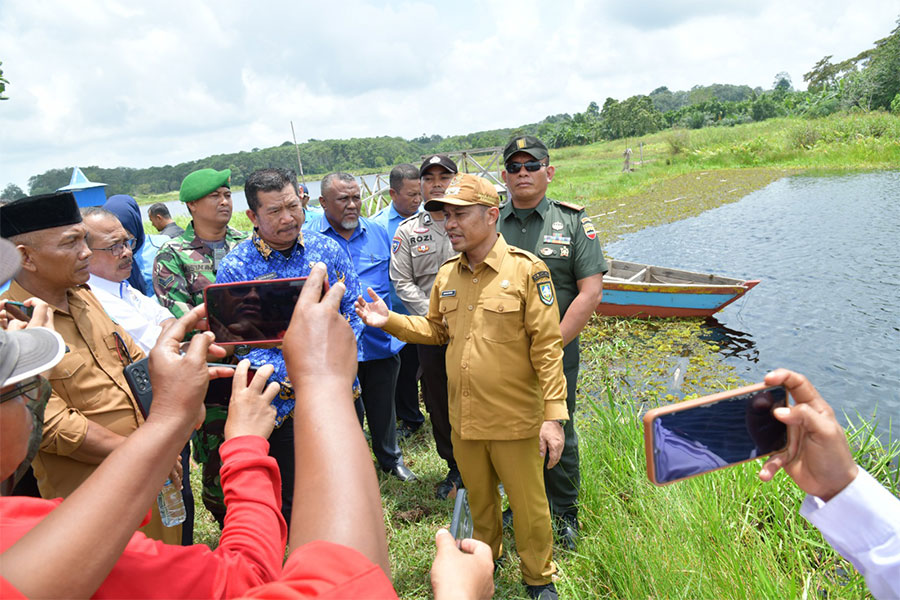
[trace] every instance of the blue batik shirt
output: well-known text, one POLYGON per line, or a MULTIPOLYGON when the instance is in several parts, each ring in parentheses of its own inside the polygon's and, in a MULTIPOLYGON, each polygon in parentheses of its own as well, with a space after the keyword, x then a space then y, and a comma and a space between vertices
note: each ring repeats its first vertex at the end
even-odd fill
MULTIPOLYGON (((339 246, 328 237, 312 232, 304 232, 299 236, 298 241, 287 258, 280 252, 273 249, 255 233, 250 240, 246 240, 237 245, 220 263, 216 276, 216 283, 257 280, 306 277, 318 261, 326 265, 330 286, 340 281, 346 285, 346 291, 341 301, 340 312, 347 319, 358 341, 364 326, 354 309, 354 304, 359 292, 359 282, 353 264, 339 246)), ((269 363, 276 368, 269 380, 280 384, 281 390, 273 402, 276 409, 276 426, 280 426, 294 410, 294 392, 287 373, 281 348, 255 348, 239 358, 248 358, 255 369, 269 363)), ((354 390, 358 392, 358 383, 354 383, 354 390)), ((362 356, 358 348, 358 357, 362 356)))
MULTIPOLYGON (((407 218, 397 212, 392 202, 372 216, 372 220, 384 226, 388 233, 388 237, 392 239, 400 223, 407 218)), ((397 294, 393 282, 390 283, 391 292, 391 299, 394 312, 402 314, 409 314, 409 312, 397 294)), ((422 211, 422 206, 420 205, 418 213, 422 211)))
MULTIPOLYGON (((360 217, 358 225, 348 241, 335 230, 324 215, 312 218, 304 224, 303 231, 321 233, 338 243, 345 255, 351 259, 358 275, 361 293, 366 300, 370 300, 366 288, 370 287, 391 307, 389 270, 390 262, 390 239, 385 228, 365 217, 360 217)), ((403 347, 404 343, 391 336, 379 328, 365 326, 359 341, 361 361, 375 360, 393 356, 403 347)))

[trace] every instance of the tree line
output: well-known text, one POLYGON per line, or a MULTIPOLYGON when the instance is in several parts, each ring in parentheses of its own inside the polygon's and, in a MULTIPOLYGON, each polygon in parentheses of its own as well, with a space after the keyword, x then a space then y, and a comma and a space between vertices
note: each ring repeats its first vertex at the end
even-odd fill
MULTIPOLYGON (((876 41, 873 47, 852 58, 835 63, 827 56, 818 61, 803 78, 808 85, 807 91, 794 90, 790 76, 783 72, 776 75, 770 90, 742 85, 713 84, 674 92, 662 86, 645 95, 637 95, 622 101, 607 97, 602 107, 592 101, 582 113, 550 115, 538 123, 448 137, 424 134, 411 140, 395 137, 354 138, 346 140, 309 140, 299 146, 306 173, 323 174, 337 170, 384 170, 403 162, 417 163, 422 155, 473 148, 502 146, 514 135, 530 134, 538 136, 553 148, 640 136, 671 128, 695 129, 712 126, 729 126, 781 116, 822 117, 838 111, 883 110, 900 115, 900 24, 899 17, 896 26, 888 37, 876 41)), ((291 142, 285 141, 280 146, 212 156, 184 163, 142 169, 86 167, 81 169, 89 179, 108 184, 107 193, 155 194, 178 190, 183 177, 199 168, 231 169, 233 184, 242 186, 245 176, 259 168, 272 167, 297 168, 296 151, 291 142)), ((29 179, 29 194, 47 193, 68 184, 72 167, 48 170, 29 179)), ((0 195, 0 199, 11 199, 25 194, 11 183, 0 195)))

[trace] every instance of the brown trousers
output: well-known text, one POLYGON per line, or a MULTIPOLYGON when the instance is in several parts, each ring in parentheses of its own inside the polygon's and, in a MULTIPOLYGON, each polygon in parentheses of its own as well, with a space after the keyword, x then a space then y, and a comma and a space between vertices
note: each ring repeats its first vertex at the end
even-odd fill
POLYGON ((539 441, 537 437, 518 440, 462 440, 453 430, 452 439, 455 456, 466 488, 474 525, 474 537, 490 545, 495 560, 502 555, 502 515, 498 484, 502 482, 512 510, 517 552, 520 556, 523 578, 527 585, 541 585, 551 582, 557 566, 552 562, 552 548, 553 538, 549 508, 543 481, 543 460, 539 453, 539 441))

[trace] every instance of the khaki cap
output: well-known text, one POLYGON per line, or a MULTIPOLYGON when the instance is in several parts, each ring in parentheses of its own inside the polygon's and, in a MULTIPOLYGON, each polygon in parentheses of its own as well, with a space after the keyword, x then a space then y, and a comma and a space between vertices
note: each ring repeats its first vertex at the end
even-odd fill
POLYGON ((495 187, 485 178, 469 174, 459 173, 450 181, 443 197, 430 200, 426 202, 424 208, 428 211, 437 211, 442 209, 444 204, 449 204, 457 206, 482 205, 490 207, 499 207, 500 199, 495 187))

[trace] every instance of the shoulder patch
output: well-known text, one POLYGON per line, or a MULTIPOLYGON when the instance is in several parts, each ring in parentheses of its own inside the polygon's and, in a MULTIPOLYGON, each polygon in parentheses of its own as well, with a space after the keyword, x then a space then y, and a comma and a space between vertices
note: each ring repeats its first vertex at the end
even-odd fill
POLYGON ((541 300, 545 305, 552 306, 554 301, 552 285, 548 280, 547 282, 539 283, 537 287, 538 287, 539 295, 541 300))
POLYGON ((584 210, 584 206, 568 202, 562 201, 555 201, 561 206, 577 212, 584 210))
POLYGON ((396 253, 399 250, 401 242, 401 238, 399 236, 392 238, 391 246, 391 250, 392 254, 396 253))
POLYGON ((542 270, 532 275, 532 279, 536 283, 543 279, 550 279, 550 274, 547 270, 542 270))

